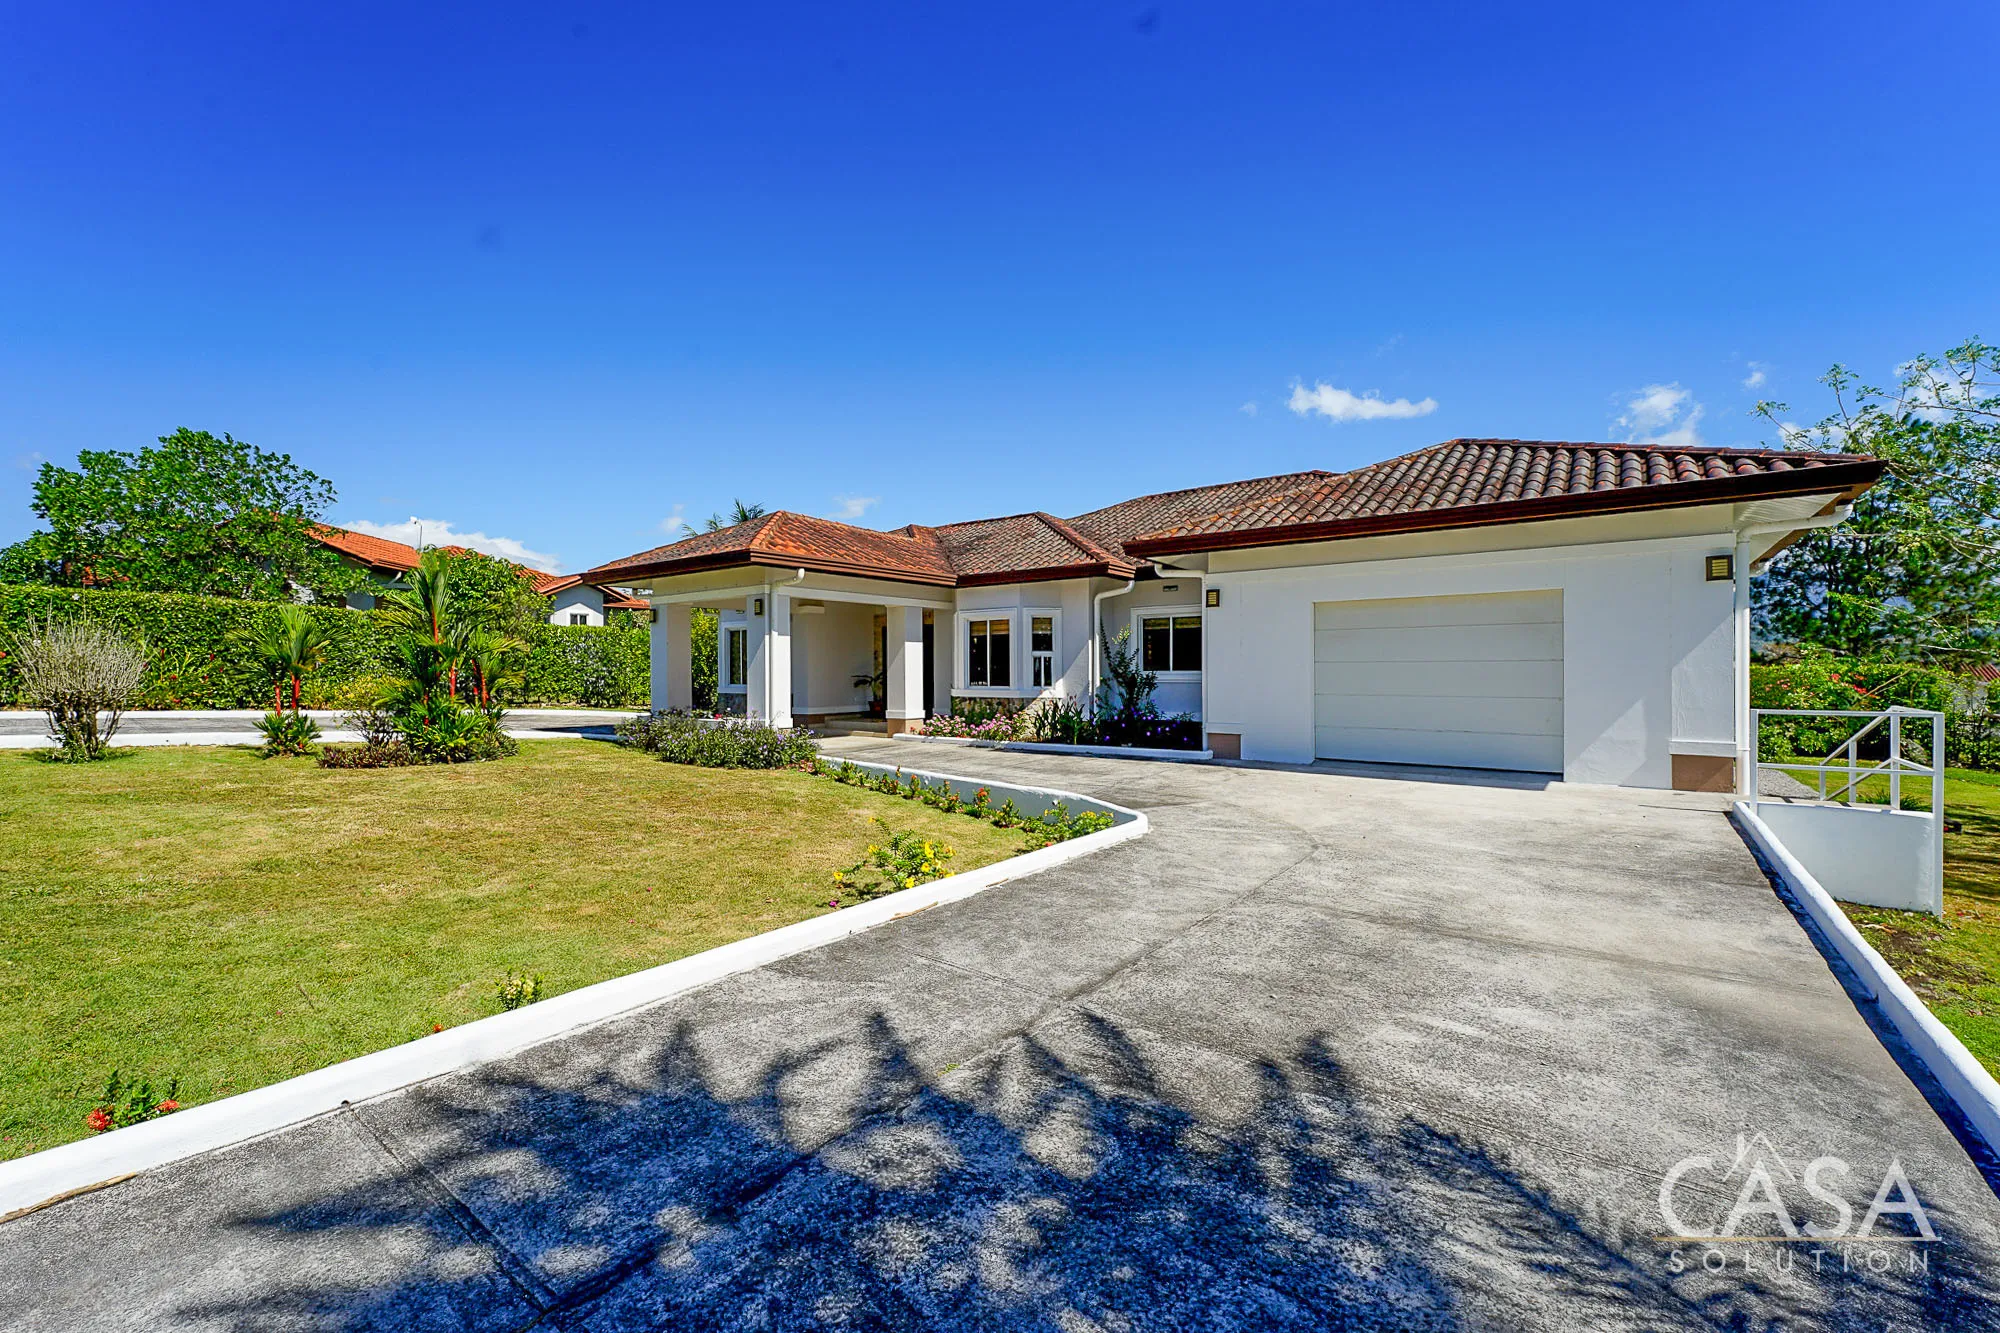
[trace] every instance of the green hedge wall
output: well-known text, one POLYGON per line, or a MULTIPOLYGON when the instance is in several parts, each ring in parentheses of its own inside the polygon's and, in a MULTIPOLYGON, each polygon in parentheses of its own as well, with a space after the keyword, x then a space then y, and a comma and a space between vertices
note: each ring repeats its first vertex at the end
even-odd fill
MULTIPOLYGON (((1751 703, 1754 708, 1877 711, 1896 705, 1946 714, 1945 761, 1956 768, 2000 768, 2000 733, 1987 684, 1942 668, 1913 663, 1813 655, 1791 662, 1751 665, 1751 703)), ((1854 719, 1766 718, 1760 730, 1760 757, 1766 761, 1824 755, 1854 732, 1854 719)), ((1913 757, 1928 758, 1929 725, 1917 723, 1904 726, 1906 748, 1913 757)), ((1886 747, 1872 736, 1863 742, 1864 756, 1886 747)))
MULTIPOLYGON (((268 683, 245 671, 227 644, 232 630, 253 625, 273 611, 273 604, 187 595, 0 585, 0 652, 17 632, 51 617, 81 616, 107 624, 145 646, 150 664, 137 706, 148 708, 231 708, 269 706, 268 683)), ((524 684, 509 702, 531 705, 643 706, 648 696, 649 629, 629 621, 604 627, 539 626, 532 632, 524 684)), ((306 703, 315 707, 349 707, 367 702, 383 682, 384 635, 374 612, 311 606, 308 611, 329 633, 325 664, 307 681, 306 703)), ((0 657, 0 704, 23 707, 19 677, 9 657, 0 657)))

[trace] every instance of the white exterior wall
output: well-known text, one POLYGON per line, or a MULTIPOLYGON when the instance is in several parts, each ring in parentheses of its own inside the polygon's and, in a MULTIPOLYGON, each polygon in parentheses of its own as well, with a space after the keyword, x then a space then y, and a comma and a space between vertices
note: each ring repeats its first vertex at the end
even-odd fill
POLYGON ((587 584, 564 589, 553 595, 548 623, 552 625, 567 626, 571 624, 571 613, 581 613, 587 618, 581 623, 591 626, 605 625, 602 590, 587 584))
POLYGON ((951 696, 1029 700, 1047 696, 1078 697, 1089 693, 1089 636, 1092 592, 1120 585, 1105 580, 1073 579, 958 589, 955 614, 938 613, 936 620, 938 655, 951 663, 951 696), (964 621, 998 612, 1014 616, 1010 638, 1013 655, 1010 687, 1003 689, 971 687, 965 683, 964 621), (1029 684, 1029 615, 1050 609, 1058 613, 1054 686, 1038 690, 1029 684))
POLYGON ((873 620, 882 608, 866 604, 828 601, 820 604, 824 610, 812 611, 814 603, 802 598, 792 603, 792 711, 796 714, 864 712, 871 695, 868 687, 852 685, 853 676, 873 671, 873 620))
MULTIPOLYGON (((1200 573, 1167 571, 1162 578, 1137 581, 1130 593, 1105 599, 1101 610, 1107 635, 1114 636, 1122 629, 1131 630, 1131 644, 1136 650, 1139 643, 1138 613, 1168 608, 1194 614, 1203 614, 1204 581, 1200 573)), ((1161 676, 1153 700, 1162 713, 1201 716, 1203 688, 1200 674, 1175 673, 1161 676)), ((1123 585, 1106 583, 1109 588, 1123 585)), ((1204 641, 1204 662, 1207 651, 1204 641)))
POLYGON ((1617 528, 1576 529, 1574 524, 1531 525, 1599 539, 1566 546, 1528 528, 1488 529, 1479 537, 1440 533, 1213 554, 1207 584, 1220 591, 1221 605, 1205 612, 1209 730, 1240 734, 1243 759, 1304 763, 1313 760, 1313 603, 1320 602, 1551 590, 1562 593, 1564 621, 1563 775, 1566 781, 1658 787, 1671 786, 1671 754, 1728 754, 1733 744, 1732 584, 1704 580, 1702 557, 1729 552, 1728 506, 1662 518, 1640 515, 1625 526, 1632 533, 1704 526, 1710 530, 1606 542, 1617 528), (1526 550, 1434 550, 1508 539, 1538 541, 1526 550))

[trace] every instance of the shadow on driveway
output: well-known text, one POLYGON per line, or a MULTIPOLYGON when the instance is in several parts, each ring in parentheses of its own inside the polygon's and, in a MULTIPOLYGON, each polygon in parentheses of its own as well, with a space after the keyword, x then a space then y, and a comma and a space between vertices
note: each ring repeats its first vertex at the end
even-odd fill
POLYGON ((369 1187, 273 1215, 240 1215, 233 1224, 252 1251, 282 1232, 330 1251, 368 1230, 426 1228, 438 1248, 390 1285, 342 1287, 336 1266, 272 1277, 264 1291, 177 1312, 230 1328, 741 1328, 1044 1329, 1594 1327, 1978 1327, 1993 1319, 1994 1282, 1961 1260, 1944 1217, 1925 1272, 1816 1276, 1802 1255, 1791 1272, 1670 1273, 1661 1243, 1592 1226, 1468 1140, 1407 1115, 1376 1121, 1323 1037, 1258 1067, 1169 1043, 1081 1011, 1012 1039, 969 1065, 927 1075, 880 1012, 839 1027, 847 1034, 757 1067, 713 1069, 684 1024, 640 1058, 572 1077, 569 1086, 480 1071, 424 1089, 425 1105, 349 1111, 440 1207, 410 1205, 407 1192, 369 1187), (834 1110, 815 1066, 848 1061, 858 1074, 834 1110), (1229 1082, 1234 1112, 1192 1105, 1202 1087, 1229 1082))

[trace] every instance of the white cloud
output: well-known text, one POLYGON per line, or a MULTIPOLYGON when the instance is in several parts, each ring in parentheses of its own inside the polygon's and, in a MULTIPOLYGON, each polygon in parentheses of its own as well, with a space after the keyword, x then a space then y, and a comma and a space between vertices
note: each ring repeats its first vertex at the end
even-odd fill
POLYGON ((834 499, 838 508, 829 516, 840 521, 853 522, 861 518, 874 506, 878 503, 880 497, 836 495, 834 499))
POLYGON ((1241 413, 1247 416, 1254 417, 1258 415, 1259 407, 1258 403, 1253 400, 1244 402, 1238 409, 1241 413))
POLYGON ((1628 401, 1625 412, 1616 419, 1618 425, 1626 430, 1628 442, 1656 444, 1685 448, 1701 447, 1703 443, 1698 428, 1705 411, 1703 405, 1693 399, 1691 391, 1674 382, 1647 385, 1628 401))
POLYGON ((1765 363, 1751 361, 1747 363, 1748 373, 1741 382, 1743 388, 1747 390, 1754 390, 1763 386, 1767 380, 1767 372, 1769 368, 1765 363))
POLYGON ((659 522, 659 528, 662 532, 678 537, 682 536, 686 524, 684 504, 677 503, 672 506, 670 513, 659 522))
POLYGON ((457 546, 499 557, 546 572, 561 572, 559 558, 550 554, 534 551, 512 538, 490 536, 482 532, 463 532, 456 530, 448 520, 413 517, 403 522, 382 524, 359 520, 348 521, 343 525, 354 531, 416 546, 457 546))
POLYGON ((1360 396, 1322 382, 1309 389, 1301 383, 1294 384, 1288 404, 1291 411, 1300 416, 1316 414, 1337 422, 1424 417, 1437 409, 1438 402, 1429 396, 1415 403, 1406 398, 1385 401, 1372 391, 1360 396))

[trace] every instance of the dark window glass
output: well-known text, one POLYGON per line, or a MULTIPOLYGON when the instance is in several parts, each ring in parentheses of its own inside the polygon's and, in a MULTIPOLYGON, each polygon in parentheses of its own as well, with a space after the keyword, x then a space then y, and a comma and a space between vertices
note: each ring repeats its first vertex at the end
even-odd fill
POLYGON ((1172 625, 1172 645, 1173 671, 1199 671, 1202 667, 1202 653, 1201 616, 1175 616, 1172 625))
POLYGON ((733 686, 746 684, 747 678, 747 631, 732 628, 728 633, 728 678, 727 683, 733 686))
POLYGON ((968 621, 968 666, 967 683, 973 686, 989 686, 988 657, 989 653, 988 634, 988 622, 983 620, 968 621))
POLYGON ((1054 652, 1053 635, 1053 617, 1042 617, 1038 616, 1031 619, 1031 651, 1038 653, 1050 653, 1054 652))
POLYGON ((1167 617, 1145 617, 1141 623, 1142 667, 1148 671, 1171 671, 1171 620, 1167 617))
POLYGON ((1006 619, 995 619, 990 622, 990 658, 989 667, 990 683, 993 687, 1002 688, 1011 686, 1011 622, 1006 619))

